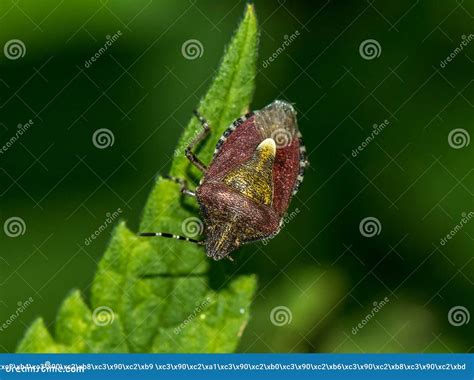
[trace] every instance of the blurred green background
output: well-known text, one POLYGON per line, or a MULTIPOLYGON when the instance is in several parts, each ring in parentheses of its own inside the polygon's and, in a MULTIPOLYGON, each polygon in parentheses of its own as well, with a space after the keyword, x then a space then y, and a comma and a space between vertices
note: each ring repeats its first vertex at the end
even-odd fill
MULTIPOLYGON (((251 318, 238 350, 242 352, 473 352, 474 322, 457 325, 447 317, 461 305, 465 323, 474 309, 474 263, 473 258, 474 220, 469 221, 444 245, 439 241, 459 224, 463 213, 474 211, 473 143, 455 150, 447 140, 451 130, 462 128, 468 136, 473 134, 474 87, 473 82, 474 41, 464 45, 462 51, 454 50, 474 32, 474 3, 470 1, 322 1, 255 1, 261 32, 256 92, 252 108, 259 109, 278 97, 293 102, 299 113, 299 124, 312 162, 302 187, 290 209, 300 212, 271 243, 247 246, 235 254, 235 263, 214 263, 212 269, 216 276, 255 272, 260 280, 251 318), (364 237, 358 226, 365 217, 376 217, 381 227, 378 236, 364 237), (355 158, 352 153, 371 133, 373 125, 388 120, 390 124, 355 158), (358 52, 362 41, 374 38, 380 46, 379 56, 367 60, 358 52), (264 63, 296 30, 299 35, 265 68, 264 63), (281 306, 288 308, 281 326, 272 323, 269 316, 281 306), (389 300, 362 328, 354 330, 384 297, 389 300), (451 54, 455 56, 446 65, 439 64, 451 54)), ((70 289, 78 288, 88 294, 96 266, 106 247, 111 228, 87 247, 83 241, 104 221, 107 212, 123 209, 121 216, 135 232, 141 212, 157 173, 166 173, 179 135, 211 81, 225 46, 243 13, 245 2, 126 0, 94 1, 0 1, 0 46, 15 38, 24 42, 25 56, 13 60, 0 51, 0 145, 16 134, 17 126, 33 119, 34 125, 0 156, 0 223, 14 216, 24 219, 26 234, 13 238, 0 231, 0 323, 6 321, 29 296, 35 300, 0 335, 0 351, 12 352, 30 322, 40 314, 52 326, 58 307, 70 289), (106 127, 114 133, 114 146, 99 150, 91 143, 94 131, 106 127), (184 58, 180 47, 189 39, 198 39, 204 48, 202 56, 193 60, 184 58), (123 34, 87 69, 84 63, 118 30, 123 34)))

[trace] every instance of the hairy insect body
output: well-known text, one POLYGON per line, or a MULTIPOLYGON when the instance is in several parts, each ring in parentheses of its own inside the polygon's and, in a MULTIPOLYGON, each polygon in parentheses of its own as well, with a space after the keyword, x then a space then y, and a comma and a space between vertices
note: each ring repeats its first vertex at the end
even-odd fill
POLYGON ((229 254, 243 244, 273 237, 277 234, 292 197, 297 191, 304 177, 304 170, 307 165, 305 150, 297 125, 295 109, 288 103, 277 100, 261 110, 246 115, 236 120, 224 133, 217 143, 213 159, 207 168, 192 152, 192 148, 208 134, 210 128, 204 118, 198 115, 204 129, 186 150, 186 155, 195 166, 202 170, 204 174, 195 193, 188 189, 184 180, 176 180, 181 186, 182 192, 196 197, 205 226, 205 240, 197 243, 205 245, 208 256, 216 260, 230 258, 229 254))

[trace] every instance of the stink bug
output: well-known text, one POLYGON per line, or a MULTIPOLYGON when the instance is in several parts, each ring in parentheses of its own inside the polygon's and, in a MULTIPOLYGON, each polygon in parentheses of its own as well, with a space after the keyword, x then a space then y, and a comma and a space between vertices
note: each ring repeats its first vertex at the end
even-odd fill
POLYGON ((210 128, 207 122, 199 113, 195 112, 202 125, 203 129, 185 150, 185 155, 204 175, 195 191, 191 191, 184 179, 169 178, 180 184, 182 193, 196 198, 199 205, 205 228, 205 240, 200 241, 168 233, 152 232, 143 232, 140 236, 158 236, 174 238, 204 245, 208 256, 215 260, 226 258, 232 260, 229 254, 243 244, 274 237, 282 226, 283 219, 292 197, 297 191, 303 179, 305 168, 308 164, 301 135, 297 126, 296 113, 292 105, 278 99, 261 110, 249 113, 233 122, 218 141, 211 163, 207 167, 191 150, 209 134, 210 128))

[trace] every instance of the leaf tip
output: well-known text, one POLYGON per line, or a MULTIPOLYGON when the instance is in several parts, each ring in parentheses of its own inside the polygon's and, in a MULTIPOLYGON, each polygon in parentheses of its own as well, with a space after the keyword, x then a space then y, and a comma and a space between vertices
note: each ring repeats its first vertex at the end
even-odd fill
POLYGON ((16 352, 19 353, 44 352, 53 352, 55 344, 53 339, 48 330, 44 322, 43 318, 39 317, 40 318, 36 318, 27 330, 23 338, 17 347, 16 352))
POLYGON ((246 7, 246 13, 247 15, 251 14, 251 15, 255 16, 255 7, 253 3, 248 3, 246 7))
POLYGON ((255 7, 253 3, 248 3, 245 9, 244 18, 244 22, 246 21, 251 23, 255 25, 256 27, 257 21, 255 7))

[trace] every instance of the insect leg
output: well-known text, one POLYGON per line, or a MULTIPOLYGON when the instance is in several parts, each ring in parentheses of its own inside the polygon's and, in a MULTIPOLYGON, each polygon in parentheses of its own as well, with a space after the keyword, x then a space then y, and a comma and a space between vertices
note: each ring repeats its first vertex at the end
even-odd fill
POLYGON ((178 240, 182 240, 196 244, 200 245, 204 244, 204 241, 200 241, 190 238, 163 232, 142 232, 137 235, 144 237, 153 237, 157 236, 167 238, 172 238, 178 240))
POLYGON ((201 116, 197 110, 195 110, 194 113, 199 120, 203 128, 199 134, 192 140, 185 150, 185 154, 191 163, 204 173, 206 172, 207 168, 205 164, 192 152, 192 149, 202 141, 210 132, 210 128, 208 122, 201 116))
POLYGON ((180 189, 181 193, 194 197, 195 197, 195 192, 189 189, 187 181, 184 179, 166 175, 162 177, 181 185, 180 186, 180 189))

